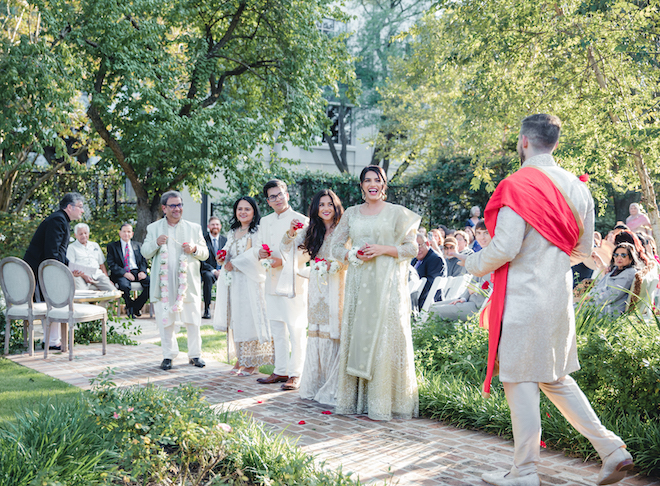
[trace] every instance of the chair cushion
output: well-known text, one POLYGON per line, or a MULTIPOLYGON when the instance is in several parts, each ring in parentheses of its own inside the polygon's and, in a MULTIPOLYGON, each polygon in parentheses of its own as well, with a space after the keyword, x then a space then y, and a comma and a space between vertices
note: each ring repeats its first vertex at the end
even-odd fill
MULTIPOLYGON (((27 318, 28 308, 28 304, 23 304, 19 305, 14 305, 6 310, 6 315, 12 319, 27 318)), ((47 307, 46 303, 33 303, 33 315, 36 319, 42 317, 46 315, 47 307)))
MULTIPOLYGON (((74 304, 74 309, 73 316, 74 320, 92 320, 96 318, 100 319, 107 316, 107 310, 103 307, 90 304, 74 304)), ((69 317, 69 307, 52 308, 48 314, 48 317, 52 320, 61 320, 66 321, 69 317)))

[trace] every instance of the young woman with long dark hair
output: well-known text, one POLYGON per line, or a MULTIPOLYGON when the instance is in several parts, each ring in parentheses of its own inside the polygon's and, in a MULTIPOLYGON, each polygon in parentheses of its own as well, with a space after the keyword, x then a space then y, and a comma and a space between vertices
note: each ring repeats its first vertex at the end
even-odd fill
POLYGON ((293 220, 290 228, 283 238, 281 249, 283 254, 292 252, 293 248, 298 248, 309 254, 311 263, 308 309, 308 337, 305 362, 299 390, 302 398, 315 400, 321 403, 334 405, 337 386, 337 378, 341 314, 343 305, 345 265, 330 260, 330 239, 343 214, 343 208, 340 200, 332 190, 324 189, 315 194, 309 208, 309 224, 301 228, 302 224, 298 220, 293 220))

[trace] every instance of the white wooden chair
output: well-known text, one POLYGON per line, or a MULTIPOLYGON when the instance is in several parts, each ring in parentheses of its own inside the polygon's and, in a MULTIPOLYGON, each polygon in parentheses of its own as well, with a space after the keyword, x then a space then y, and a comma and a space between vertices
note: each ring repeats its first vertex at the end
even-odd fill
POLYGON ((414 309, 418 309, 418 300, 422 290, 427 281, 426 277, 421 278, 415 281, 409 281, 409 288, 411 299, 411 303, 414 309))
POLYGON ((443 293, 443 301, 449 301, 454 300, 461 296, 465 292, 472 277, 472 274, 465 274, 460 276, 454 277, 448 277, 449 281, 445 287, 445 291, 443 293))
POLYGON ((423 305, 422 310, 428 312, 429 309, 434 302, 434 298, 436 293, 439 289, 443 289, 443 300, 446 300, 444 296, 445 290, 450 277, 443 277, 439 276, 434 279, 428 294, 425 301, 423 305))
POLYGON ((8 354, 11 335, 11 320, 24 320, 24 338, 27 334, 27 342, 28 352, 31 357, 34 353, 34 320, 39 319, 43 321, 46 316, 47 307, 46 303, 34 303, 33 298, 35 290, 35 277, 29 265, 21 259, 14 257, 8 257, 0 261, 0 283, 6 302, 7 308, 5 314, 6 321, 5 330, 4 355, 8 354))
MULTIPOLYGON (((68 339, 69 360, 73 360, 74 324, 80 322, 87 322, 97 320, 102 320, 102 354, 106 355, 107 336, 106 338, 107 311, 104 307, 91 304, 74 304, 74 297, 75 287, 73 275, 67 266, 55 260, 49 259, 41 263, 38 270, 40 286, 47 305, 46 321, 44 343, 50 343, 50 322, 60 322, 62 326, 62 351, 67 352, 67 333, 68 339)), ((48 358, 48 346, 44 345, 44 358, 48 358)))

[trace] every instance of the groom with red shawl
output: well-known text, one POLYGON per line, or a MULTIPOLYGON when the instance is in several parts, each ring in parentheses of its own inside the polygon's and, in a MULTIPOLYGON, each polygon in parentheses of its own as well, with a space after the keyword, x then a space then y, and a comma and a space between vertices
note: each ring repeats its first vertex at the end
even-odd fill
POLYGON ((500 486, 536 486, 540 484, 537 468, 540 457, 541 426, 539 401, 541 389, 573 426, 591 442, 603 461, 597 484, 610 484, 620 481, 633 466, 632 458, 621 439, 602 425, 584 394, 569 374, 579 369, 572 298, 572 266, 590 255, 593 244, 594 220, 594 204, 586 184, 556 164, 552 154, 558 144, 561 122, 555 115, 535 114, 522 120, 518 144, 522 168, 499 184, 485 210, 485 221, 493 242, 488 247, 463 259, 468 272, 478 277, 494 272, 492 297, 482 316, 482 322, 489 327, 489 360, 484 395, 490 394, 490 381, 497 367, 510 408, 514 439, 514 465, 509 471, 483 474, 482 479, 488 483, 500 486))

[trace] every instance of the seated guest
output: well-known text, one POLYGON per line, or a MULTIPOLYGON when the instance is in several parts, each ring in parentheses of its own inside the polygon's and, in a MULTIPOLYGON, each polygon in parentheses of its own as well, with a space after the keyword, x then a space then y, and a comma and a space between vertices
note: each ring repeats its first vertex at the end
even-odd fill
POLYGON ((450 256, 453 252, 457 252, 457 239, 451 236, 445 238, 443 247, 444 251, 444 254, 447 266, 447 277, 454 277, 463 275, 467 273, 467 271, 464 266, 459 265, 459 260, 455 257, 450 256))
POLYGON ((438 255, 442 255, 442 251, 441 249, 444 243, 444 237, 440 229, 432 229, 429 236, 430 236, 429 240, 431 247, 438 255))
POLYGON ((629 207, 629 215, 626 220, 626 226, 633 232, 639 231, 646 227, 651 227, 651 223, 648 217, 645 213, 641 205, 633 202, 629 207))
MULTIPOLYGON (((429 313, 433 313, 440 318, 454 321, 458 320, 465 321, 472 315, 478 313, 491 291, 491 275, 490 273, 480 277, 473 276, 467 289, 458 299, 447 302, 436 302, 429 308, 429 313)), ((477 240, 483 249, 491 243, 491 238, 486 228, 484 221, 480 220, 475 226, 477 240)))
POLYGON ((115 287, 108 277, 104 262, 105 262, 105 257, 99 245, 95 242, 89 241, 89 226, 84 223, 78 223, 74 228, 74 234, 77 240, 68 246, 66 255, 69 262, 69 267, 73 263, 93 269, 93 273, 89 274, 83 273, 79 276, 74 276, 75 288, 79 290, 115 291, 115 287))
POLYGON ((459 253, 466 256, 474 253, 474 251, 468 247, 470 242, 469 238, 466 232, 461 230, 457 230, 459 231, 455 231, 454 236, 457 242, 457 249, 459 253))
POLYGON ((121 226, 119 233, 120 240, 107 245, 107 260, 110 271, 110 278, 123 293, 128 317, 139 317, 143 306, 149 298, 149 291, 150 279, 147 274, 148 264, 146 259, 142 256, 140 244, 132 241, 133 231, 131 224, 125 223, 121 226), (139 282, 143 289, 137 299, 133 300, 131 296, 131 282, 139 282))
POLYGON ((636 272, 640 265, 636 251, 632 244, 625 242, 616 245, 611 260, 609 270, 601 257, 596 251, 592 252, 592 256, 599 270, 603 272, 593 288, 585 298, 585 305, 595 308, 603 314, 608 314, 614 316, 620 315, 625 311, 630 288, 634 280, 636 272))
MULTIPOLYGON (((434 279, 439 276, 446 277, 446 264, 443 257, 435 253, 430 247, 430 243, 424 234, 417 232, 417 238, 418 250, 416 258, 412 260, 411 264, 417 272, 420 278, 426 277, 427 281, 418 299, 418 304, 420 308, 423 306, 434 279)), ((434 301, 441 300, 441 290, 438 290, 436 294, 432 297, 434 301)))
POLYGON ((204 313, 202 319, 211 319, 210 308, 212 293, 212 288, 217 279, 221 266, 216 259, 217 252, 223 248, 227 241, 226 237, 220 235, 221 225, 220 219, 213 215, 209 220, 207 226, 208 233, 205 236, 206 245, 209 251, 209 258, 201 263, 201 267, 200 271, 203 284, 204 313))

